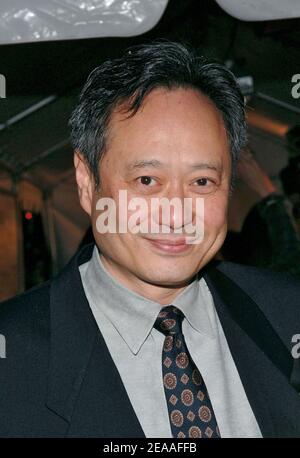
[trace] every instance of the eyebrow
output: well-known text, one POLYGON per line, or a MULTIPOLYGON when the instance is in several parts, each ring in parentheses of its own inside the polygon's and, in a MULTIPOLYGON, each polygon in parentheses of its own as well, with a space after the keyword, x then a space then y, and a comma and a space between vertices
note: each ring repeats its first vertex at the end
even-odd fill
POLYGON ((162 168, 164 165, 163 163, 159 161, 154 159, 149 159, 151 160, 139 160, 131 162, 130 163, 126 165, 126 169, 130 170, 131 171, 148 167, 158 168, 162 168))
MULTIPOLYGON (((161 161, 155 159, 152 159, 148 160, 139 160, 131 162, 130 163, 126 165, 126 169, 130 171, 137 170, 149 167, 157 168, 162 168, 167 167, 167 164, 161 162, 161 161)), ((192 169, 201 170, 206 169, 215 170, 213 171, 219 172, 222 170, 222 166, 220 164, 216 164, 212 162, 201 162, 199 163, 194 163, 189 165, 189 168, 192 169)))
POLYGON ((211 162, 202 162, 200 163, 196 163, 192 164, 189 166, 191 169, 195 169, 199 170, 208 169, 213 170, 217 172, 219 172, 223 169, 222 168, 221 164, 217 163, 218 164, 211 162))

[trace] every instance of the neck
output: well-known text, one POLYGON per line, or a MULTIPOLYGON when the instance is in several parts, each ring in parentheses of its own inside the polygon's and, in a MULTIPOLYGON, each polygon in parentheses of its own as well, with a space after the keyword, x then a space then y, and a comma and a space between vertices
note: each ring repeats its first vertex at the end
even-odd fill
POLYGON ((101 261, 104 267, 110 274, 114 279, 118 281, 124 286, 130 290, 144 297, 149 300, 165 305, 171 304, 178 295, 187 287, 190 282, 186 282, 185 284, 171 287, 162 285, 152 284, 145 281, 128 272, 121 269, 116 268, 109 260, 99 253, 100 255, 101 261))

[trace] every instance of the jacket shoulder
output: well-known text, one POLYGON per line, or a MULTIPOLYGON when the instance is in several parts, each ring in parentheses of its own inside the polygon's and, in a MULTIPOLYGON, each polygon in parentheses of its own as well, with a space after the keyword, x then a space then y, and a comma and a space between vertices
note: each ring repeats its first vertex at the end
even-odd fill
POLYGON ((34 287, 27 291, 0 303, 0 333, 5 336, 8 335, 18 337, 25 336, 29 337, 32 332, 39 333, 44 335, 49 332, 49 314, 50 292, 50 287, 51 281, 48 281, 38 286, 34 287))
POLYGON ((296 277, 288 273, 282 272, 276 272, 269 269, 248 266, 230 262, 220 262, 216 268, 224 274, 244 291, 259 307, 274 328, 283 337, 285 341, 291 342, 292 335, 300 333, 300 280, 296 277))
POLYGON ((300 291, 300 280, 291 274, 286 272, 279 272, 268 269, 224 261, 217 264, 217 269, 234 281, 241 287, 250 293, 250 292, 254 292, 258 294, 262 293, 260 287, 266 288, 270 293, 278 291, 287 293, 293 291, 300 291))

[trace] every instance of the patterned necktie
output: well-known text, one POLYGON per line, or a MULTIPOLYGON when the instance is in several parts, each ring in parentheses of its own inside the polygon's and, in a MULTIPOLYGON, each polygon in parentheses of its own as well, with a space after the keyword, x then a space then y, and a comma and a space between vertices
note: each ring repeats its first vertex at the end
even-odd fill
POLYGON ((210 400, 206 386, 199 372, 188 351, 182 331, 182 321, 184 317, 183 313, 174 306, 170 305, 162 308, 154 325, 154 327, 165 335, 165 339, 162 352, 162 367, 164 387, 167 402, 172 433, 173 437, 214 438, 220 436, 215 416, 210 400))

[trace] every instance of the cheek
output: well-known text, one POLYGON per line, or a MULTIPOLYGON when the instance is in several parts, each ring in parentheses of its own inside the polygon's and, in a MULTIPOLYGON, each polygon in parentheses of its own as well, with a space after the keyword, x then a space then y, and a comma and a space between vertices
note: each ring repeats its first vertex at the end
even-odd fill
POLYGON ((207 199, 204 203, 204 214, 205 228, 211 231, 215 230, 216 231, 223 229, 227 224, 227 212, 228 206, 227 199, 223 198, 217 198, 213 199, 207 199))

